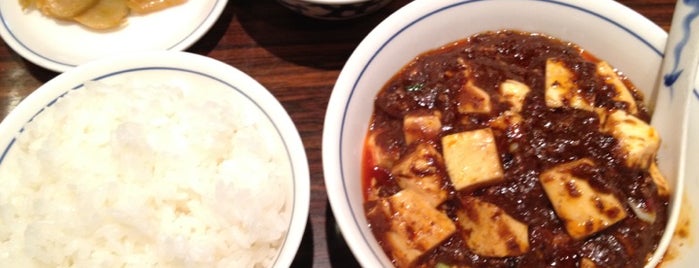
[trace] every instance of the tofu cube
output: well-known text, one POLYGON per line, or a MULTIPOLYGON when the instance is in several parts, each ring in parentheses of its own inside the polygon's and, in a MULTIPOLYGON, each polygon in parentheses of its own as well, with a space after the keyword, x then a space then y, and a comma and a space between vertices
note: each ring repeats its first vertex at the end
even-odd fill
POLYGON ((636 101, 630 91, 623 82, 617 73, 608 63, 604 61, 597 62, 597 74, 603 77, 606 82, 607 83, 613 86, 617 94, 613 98, 615 101, 627 103, 628 110, 626 111, 632 114, 637 114, 638 110, 637 106, 636 101))
POLYGON ((484 90, 476 86, 473 82, 469 80, 461 89, 457 97, 457 108, 458 112, 462 114, 477 113, 490 113, 492 107, 490 95, 484 90))
POLYGON ((456 190, 460 190, 485 184, 489 184, 498 182, 504 180, 504 172, 502 167, 493 132, 490 128, 480 129, 452 134, 442 137, 443 154, 448 174, 453 185, 456 190))
POLYGON ((497 117, 493 118, 489 121, 489 125, 491 129, 498 131, 505 131, 508 129, 517 127, 523 123, 523 119, 520 113, 511 110, 507 110, 509 111, 505 111, 497 117))
POLYGON ((607 117, 602 127, 602 131, 611 135, 619 142, 620 149, 625 155, 627 167, 637 167, 643 169, 648 169, 655 160, 656 153, 660 145, 660 139, 659 135, 654 128, 645 122, 632 115, 620 110, 616 110, 607 117))
POLYGON ((486 202, 474 197, 465 197, 462 201, 463 208, 457 211, 458 223, 461 227, 461 233, 465 241, 468 248, 476 254, 487 257, 504 257, 519 256, 529 251, 528 226, 512 217, 496 205, 486 202))
POLYGON ((525 84, 515 80, 507 80, 500 84, 500 94, 503 98, 506 101, 512 106, 511 110, 516 112, 520 112, 524 103, 525 98, 530 91, 530 88, 525 84))
POLYGON ((367 156, 371 157, 371 162, 373 162, 376 166, 384 168, 390 168, 400 157, 400 151, 393 148, 397 146, 382 146, 380 136, 385 133, 379 132, 371 132, 367 137, 365 142, 367 146, 364 147, 369 149, 367 156))
POLYGON ((648 170, 649 173, 657 188, 657 191, 658 195, 663 196, 669 196, 670 194, 670 188, 665 178, 660 171, 656 163, 652 162, 648 170))
POLYGON ((600 231, 625 218, 627 214, 621 203, 614 195, 597 191, 590 186, 587 178, 581 178, 573 175, 575 169, 594 167, 594 162, 588 158, 578 160, 558 165, 540 174, 539 179, 547 196, 559 218, 564 222, 568 234, 575 239, 582 239, 600 231))
POLYGON ((597 266, 591 259, 584 257, 580 260, 578 268, 579 267, 582 268, 596 268, 597 266))
POLYGON ((423 196, 424 200, 431 204, 431 206, 436 207, 447 199, 448 193, 445 187, 445 182, 443 166, 444 166, 442 156, 432 144, 428 143, 421 143, 416 146, 414 150, 405 155, 391 170, 392 175, 396 179, 399 186, 404 189, 412 189, 417 193, 423 196))
POLYGON ((592 105, 593 101, 585 99, 579 92, 580 90, 576 84, 574 75, 562 61, 555 59, 547 59, 545 70, 545 97, 546 105, 553 108, 564 107, 593 111, 594 106, 592 105))
POLYGON ((436 138, 441 132, 442 125, 441 122, 441 113, 436 112, 430 114, 418 115, 410 114, 405 116, 403 122, 403 129, 406 143, 411 144, 418 140, 431 140, 436 138))
POLYGON ((405 189, 390 197, 378 200, 374 207, 368 208, 368 217, 384 217, 389 223, 389 228, 385 234, 390 252, 398 267, 410 267, 415 260, 441 243, 455 233, 457 227, 446 214, 438 210, 422 199, 421 195, 411 189, 405 189))

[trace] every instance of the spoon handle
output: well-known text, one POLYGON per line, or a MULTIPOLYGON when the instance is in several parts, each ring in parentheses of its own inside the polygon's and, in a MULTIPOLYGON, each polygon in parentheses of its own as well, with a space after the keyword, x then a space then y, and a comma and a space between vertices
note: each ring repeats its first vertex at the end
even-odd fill
POLYGON ((675 12, 671 26, 665 51, 665 57, 662 70, 663 72, 662 82, 664 86, 670 90, 671 96, 674 95, 674 88, 679 81, 678 87, 683 85, 682 80, 692 82, 697 70, 697 64, 699 64, 699 28, 692 31, 693 27, 699 16, 699 0, 679 0, 676 5, 675 12))
MULTIPOLYGON (((686 153, 687 133, 689 122, 689 107, 690 101, 699 91, 696 87, 697 70, 699 69, 699 0, 678 0, 675 9, 666 45, 659 81, 656 90, 656 97, 651 124, 657 129, 663 140, 663 145, 659 152, 659 158, 665 160, 658 165, 664 173, 670 180, 671 186, 680 187, 683 173, 684 163, 686 153)), ((681 196, 681 191, 675 193, 681 196)))
MULTIPOLYGON (((667 179, 673 193, 671 197, 671 209, 667 224, 674 227, 665 230, 669 232, 673 232, 678 219, 684 187, 685 173, 687 161, 687 152, 690 102, 694 94, 699 94, 699 89, 696 88, 697 69, 699 68, 699 0, 678 0, 675 9, 666 46, 658 84, 656 90, 656 100, 651 123, 656 129, 662 139, 662 144, 658 154, 659 161, 658 166, 667 179)), ((659 243, 657 250, 663 252, 667 249, 673 236, 664 236, 659 243)), ((647 267, 653 267, 661 260, 657 258, 649 260, 647 267)))

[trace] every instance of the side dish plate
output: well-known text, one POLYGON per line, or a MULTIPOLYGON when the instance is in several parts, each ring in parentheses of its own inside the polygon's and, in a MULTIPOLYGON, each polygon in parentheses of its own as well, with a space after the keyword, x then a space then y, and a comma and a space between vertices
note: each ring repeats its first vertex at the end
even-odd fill
POLYGON ((190 0, 180 5, 146 15, 130 15, 123 26, 115 30, 102 32, 91 30, 76 23, 59 21, 43 15, 37 10, 23 10, 17 0, 0 1, 0 35, 7 44, 20 55, 35 64, 54 71, 63 72, 81 64, 104 56, 130 52, 152 50, 171 50, 178 51, 186 49, 204 35, 218 19, 227 3, 227 0, 202 1, 190 0))

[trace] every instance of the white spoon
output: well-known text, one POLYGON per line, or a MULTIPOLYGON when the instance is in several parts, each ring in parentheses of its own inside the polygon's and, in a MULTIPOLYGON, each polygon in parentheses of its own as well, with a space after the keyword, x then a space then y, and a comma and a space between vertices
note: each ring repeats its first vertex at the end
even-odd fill
MULTIPOLYGON (((689 104, 693 94, 697 92, 695 81, 699 62, 699 0, 678 0, 676 5, 670 30, 665 49, 665 54, 661 68, 661 76, 655 92, 656 98, 651 123, 659 133, 662 140, 661 148, 658 153, 659 168, 668 180, 669 185, 673 191, 670 201, 670 207, 667 232, 674 232, 678 219, 682 198, 686 164, 689 117, 689 104)), ((658 245, 657 252, 664 253, 667 249, 673 236, 665 235, 658 245)), ((645 267, 654 267, 662 260, 663 254, 655 254, 645 267)))

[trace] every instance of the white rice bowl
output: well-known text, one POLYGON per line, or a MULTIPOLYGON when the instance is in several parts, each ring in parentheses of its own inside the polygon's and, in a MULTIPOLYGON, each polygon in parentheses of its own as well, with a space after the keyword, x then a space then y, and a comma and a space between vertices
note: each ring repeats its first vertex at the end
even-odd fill
POLYGON ((126 79, 118 82, 89 81, 53 101, 29 121, 4 151, 0 132, 0 267, 269 267, 290 262, 300 241, 300 235, 288 235, 292 221, 295 205, 294 168, 282 136, 267 114, 243 94, 223 87, 192 87, 183 82, 166 84, 135 82, 126 79), (279 263, 278 257, 283 247, 292 253, 279 263))

